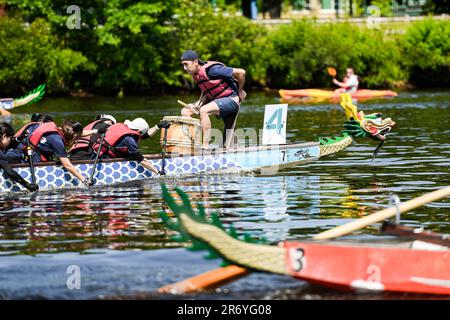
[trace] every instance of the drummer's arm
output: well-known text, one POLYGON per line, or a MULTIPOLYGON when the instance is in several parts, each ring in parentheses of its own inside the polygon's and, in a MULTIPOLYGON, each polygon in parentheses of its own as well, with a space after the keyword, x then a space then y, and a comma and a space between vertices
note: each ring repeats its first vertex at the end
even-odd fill
POLYGON ((189 108, 195 112, 197 115, 198 111, 202 105, 202 100, 200 99, 196 101, 191 103, 187 104, 188 108, 189 108))

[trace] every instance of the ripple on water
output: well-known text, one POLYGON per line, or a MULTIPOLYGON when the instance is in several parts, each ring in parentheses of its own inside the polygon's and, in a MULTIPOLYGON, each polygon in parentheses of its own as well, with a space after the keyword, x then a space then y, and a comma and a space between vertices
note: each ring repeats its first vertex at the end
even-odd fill
MULTIPOLYGON (((449 184, 449 160, 448 125, 442 121, 449 112, 447 94, 443 93, 435 104, 432 100, 437 96, 420 95, 416 98, 407 94, 398 100, 369 102, 362 104, 363 111, 381 111, 398 123, 375 159, 371 161, 376 142, 358 139, 357 143, 340 154, 268 176, 228 175, 165 179, 170 188, 178 186, 188 193, 193 203, 201 203, 205 208, 207 216, 216 211, 226 226, 233 222, 239 233, 245 232, 255 237, 263 237, 273 242, 308 238, 317 233, 388 207, 391 194, 396 194, 404 201, 449 184), (425 112, 435 108, 439 108, 439 112, 425 112)), ((28 195, 0 196, 0 284, 0 297, 28 297, 38 294, 48 297, 74 298, 76 293, 59 290, 60 283, 50 276, 51 272, 66 277, 65 268, 74 261, 86 266, 90 277, 97 278, 97 282, 89 284, 89 297, 127 293, 137 290, 147 291, 160 285, 178 280, 176 270, 188 270, 193 274, 219 265, 211 262, 177 259, 172 256, 188 255, 185 250, 172 251, 164 249, 180 246, 171 239, 173 232, 163 226, 158 214, 163 207, 159 182, 149 180, 117 186, 87 190, 76 190, 39 193, 31 199, 28 195), (100 257, 102 252, 109 253, 98 259, 96 267, 89 265, 91 256, 100 257), (35 275, 35 287, 24 288, 31 274, 35 275), (32 257, 46 254, 41 267, 32 257), (145 270, 148 264, 152 264, 153 275, 145 270), (21 265, 15 272, 13 265, 21 265)), ((288 142, 316 141, 318 136, 337 133, 345 115, 337 105, 322 104, 309 107, 302 105, 289 106, 288 142)), ((437 201, 401 216, 406 225, 423 226, 435 232, 450 233, 449 201, 437 201)), ((252 128, 261 126, 264 110, 261 101, 254 105, 250 102, 243 105, 239 122, 242 127, 252 128)), ((166 102, 167 108, 156 108, 151 116, 139 103, 128 111, 127 116, 142 116, 155 124, 168 110, 179 111, 166 102)), ((269 277, 261 280, 264 288, 282 286, 281 292, 289 292, 289 283, 269 277)), ((376 225, 357 232, 353 237, 380 236, 376 225)), ((144 152, 160 152, 155 139, 143 141, 144 152)), ((77 110, 74 114, 84 117, 86 123, 91 115, 77 110)), ((265 296, 283 296, 280 292, 266 291, 265 296)), ((231 288, 242 292, 248 282, 231 288)), ((215 297, 229 297, 232 293, 218 292, 215 297)))

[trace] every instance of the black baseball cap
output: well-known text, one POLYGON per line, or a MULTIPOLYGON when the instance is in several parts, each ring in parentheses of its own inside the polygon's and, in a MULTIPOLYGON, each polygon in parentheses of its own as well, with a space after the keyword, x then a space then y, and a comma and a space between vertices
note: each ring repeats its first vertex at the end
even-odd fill
POLYGON ((192 50, 187 50, 182 54, 181 59, 181 61, 188 60, 198 60, 199 58, 199 57, 198 53, 192 50))

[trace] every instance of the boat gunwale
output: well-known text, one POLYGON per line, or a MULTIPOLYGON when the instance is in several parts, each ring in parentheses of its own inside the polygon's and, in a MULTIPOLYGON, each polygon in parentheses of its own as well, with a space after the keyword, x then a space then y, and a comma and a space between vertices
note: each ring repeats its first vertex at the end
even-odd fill
POLYGON ((398 249, 406 250, 423 251, 448 252, 450 248, 442 245, 437 245, 423 240, 400 236, 396 236, 392 237, 379 239, 360 239, 356 241, 353 239, 322 240, 315 240, 309 239, 294 241, 283 241, 279 244, 285 248, 293 248, 300 247, 303 245, 316 245, 341 248, 361 248, 370 249, 393 250, 400 250, 398 249), (417 248, 415 246, 418 242, 430 244, 430 249, 417 248))
MULTIPOLYGON (((260 151, 264 151, 278 149, 282 150, 296 148, 302 148, 320 146, 319 142, 304 142, 306 143, 290 144, 271 145, 267 145, 244 147, 240 147, 236 148, 228 149, 223 148, 215 150, 214 149, 205 153, 183 154, 170 153, 166 153, 166 160, 172 158, 176 158, 200 156, 212 156, 229 153, 251 152, 260 151)), ((34 164, 34 167, 59 166, 63 165, 54 161, 49 162, 43 162, 34 164)), ((127 161, 137 161, 132 159, 120 158, 114 158, 112 159, 105 159, 101 160, 101 163, 107 163, 127 161)), ((149 160, 157 160, 162 159, 162 152, 157 154, 147 154, 143 156, 149 160)), ((92 164, 96 162, 92 159, 90 160, 71 160, 73 165, 88 164, 92 164)), ((21 163, 17 164, 10 164, 14 168, 25 168, 29 167, 29 163, 21 163)))

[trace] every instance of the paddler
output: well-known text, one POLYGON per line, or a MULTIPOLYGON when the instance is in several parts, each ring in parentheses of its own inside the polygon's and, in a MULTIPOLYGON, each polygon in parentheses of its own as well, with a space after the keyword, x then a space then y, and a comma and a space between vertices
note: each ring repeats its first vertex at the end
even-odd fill
POLYGON ((54 121, 52 117, 48 114, 34 113, 31 117, 31 121, 25 125, 16 132, 12 141, 11 142, 9 150, 5 154, 7 159, 9 163, 20 163, 25 161, 25 156, 24 151, 26 148, 26 142, 25 138, 31 134, 41 123, 50 122, 54 121))
POLYGON ((74 176, 82 183, 89 187, 90 182, 88 177, 84 177, 72 163, 68 157, 65 147, 71 147, 74 143, 83 133, 83 128, 81 124, 67 119, 63 123, 61 127, 58 127, 53 121, 49 122, 41 123, 29 134, 28 139, 30 144, 34 151, 32 157, 33 163, 46 162, 51 161, 56 158, 60 161, 64 168, 70 172, 74 176))
MULTIPOLYGON (((145 168, 159 175, 164 173, 158 171, 144 156, 141 152, 138 144, 141 139, 145 139, 153 136, 162 127, 167 127, 167 121, 162 121, 150 129, 148 123, 142 118, 137 118, 132 121, 126 119, 124 123, 117 123, 109 127, 108 128, 105 134, 103 145, 100 152, 100 158, 124 158, 136 161, 145 168)), ((99 142, 97 142, 92 148, 95 154, 98 152, 99 142)))
POLYGON ((108 127, 117 123, 116 119, 112 115, 106 114, 98 114, 94 121, 90 123, 83 128, 84 133, 91 131, 95 132, 87 137, 85 137, 86 134, 79 138, 69 151, 70 158, 79 160, 82 159, 91 159, 95 158, 94 153, 92 147, 99 139, 101 134, 106 133, 108 127))
POLYGON ((7 123, 0 123, 0 169, 2 169, 5 177, 7 177, 16 182, 20 184, 30 191, 34 191, 38 190, 38 184, 33 184, 28 182, 24 179, 15 171, 11 167, 6 157, 5 152, 10 144, 12 139, 14 138, 14 129, 7 123))
POLYGON ((200 60, 198 55, 195 51, 187 50, 182 55, 181 60, 184 70, 190 74, 195 82, 201 89, 201 96, 199 100, 190 104, 181 110, 181 115, 188 117, 199 114, 202 128, 203 138, 202 149, 208 149, 211 135, 211 122, 208 116, 213 115, 222 119, 227 127, 228 119, 230 118, 234 119, 237 115, 240 105, 246 97, 246 93, 243 89, 245 81, 246 73, 245 69, 228 67, 221 62, 200 60))
POLYGON ((346 75, 343 80, 344 81, 340 82, 334 78, 333 78, 332 82, 340 87, 340 88, 335 90, 335 92, 345 93, 353 93, 357 91, 358 90, 359 80, 358 82, 358 77, 354 72, 353 68, 347 68, 346 71, 346 75))

